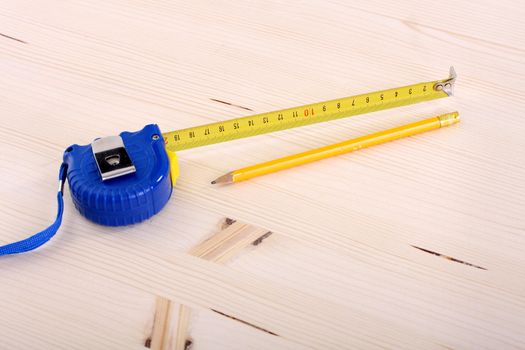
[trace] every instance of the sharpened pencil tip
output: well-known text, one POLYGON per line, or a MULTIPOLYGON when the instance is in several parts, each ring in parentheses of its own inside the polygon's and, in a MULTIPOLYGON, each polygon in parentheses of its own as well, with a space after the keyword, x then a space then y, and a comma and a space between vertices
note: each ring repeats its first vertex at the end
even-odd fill
POLYGON ((228 184, 234 182, 233 179, 233 175, 232 173, 228 173, 224 175, 219 177, 211 182, 211 184, 228 184))

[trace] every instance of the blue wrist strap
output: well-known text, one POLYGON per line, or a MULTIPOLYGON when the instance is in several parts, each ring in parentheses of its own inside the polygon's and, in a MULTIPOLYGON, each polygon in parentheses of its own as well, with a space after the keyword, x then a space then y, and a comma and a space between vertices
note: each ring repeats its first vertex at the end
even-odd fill
POLYGON ((59 189, 57 194, 58 210, 55 222, 44 230, 32 236, 20 241, 5 245, 0 247, 0 256, 3 255, 16 254, 30 251, 37 248, 45 243, 53 237, 59 228, 61 224, 64 206, 63 197, 63 189, 67 172, 67 164, 63 163, 60 168, 59 175, 59 189))

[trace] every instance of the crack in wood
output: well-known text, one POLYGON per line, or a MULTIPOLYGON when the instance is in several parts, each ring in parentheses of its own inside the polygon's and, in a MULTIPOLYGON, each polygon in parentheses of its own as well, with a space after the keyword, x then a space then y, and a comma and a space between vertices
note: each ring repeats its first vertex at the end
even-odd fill
POLYGON ((148 337, 145 342, 144 345, 144 347, 149 348, 151 348, 151 344, 152 340, 151 337, 148 337))
POLYGON ((449 256, 423 248, 417 246, 411 245, 412 247, 427 253, 455 262, 459 263, 479 269, 486 270, 488 270, 485 268, 477 265, 449 256))
POLYGON ((210 98, 210 100, 216 102, 228 105, 239 108, 246 110, 253 111, 251 108, 250 110, 250 108, 235 104, 229 102, 216 99, 212 98, 210 98))
POLYGON ((236 222, 236 220, 235 219, 227 218, 223 221, 223 222, 221 226, 221 230, 222 228, 223 230, 227 228, 227 227, 232 225, 232 224, 236 222))
POLYGON ((13 40, 24 44, 28 44, 27 42, 17 38, 1 33, 0 32, 0 36, 1 36, 5 38, 13 40))
POLYGON ((271 235, 272 233, 273 232, 269 231, 268 232, 264 234, 252 242, 252 245, 255 246, 259 245, 265 239, 271 235))
POLYGON ((229 318, 236 321, 240 322, 244 324, 252 327, 256 329, 267 333, 275 336, 279 336, 279 335, 275 333, 263 328, 243 320, 239 319, 235 317, 224 313, 214 309, 209 309, 212 311, 221 315, 229 318))

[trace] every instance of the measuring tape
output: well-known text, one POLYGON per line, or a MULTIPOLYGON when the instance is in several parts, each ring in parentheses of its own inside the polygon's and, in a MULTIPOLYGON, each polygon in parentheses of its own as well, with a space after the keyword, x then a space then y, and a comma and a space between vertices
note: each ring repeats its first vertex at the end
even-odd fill
POLYGON ((362 114, 436 99, 452 95, 456 74, 451 66, 449 79, 421 83, 385 90, 373 92, 312 104, 222 121, 165 133, 163 134, 167 151, 179 151, 197 147, 293 128, 362 114))
POLYGON ((134 224, 147 219, 159 212, 169 200, 179 172, 176 152, 188 149, 292 128, 416 103, 451 96, 456 78, 455 70, 451 66, 449 78, 364 94, 218 122, 170 132, 162 134, 157 125, 151 124, 136 132, 123 132, 119 135, 95 139, 91 145, 72 145, 65 150, 63 160, 59 173, 59 189, 57 194, 58 210, 55 222, 44 230, 26 239, 0 247, 0 255, 15 254, 32 250, 42 245, 54 236, 61 224, 63 209, 63 187, 67 179, 73 203, 82 215, 92 221, 102 225, 115 226, 134 224))

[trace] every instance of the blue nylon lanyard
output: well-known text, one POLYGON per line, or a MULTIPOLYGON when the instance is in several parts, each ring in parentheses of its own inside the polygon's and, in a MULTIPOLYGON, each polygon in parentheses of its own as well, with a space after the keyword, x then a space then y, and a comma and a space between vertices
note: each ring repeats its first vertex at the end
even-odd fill
POLYGON ((58 209, 57 215, 55 221, 47 228, 40 232, 35 234, 32 236, 20 241, 5 245, 0 247, 0 256, 5 255, 22 253, 25 252, 30 251, 39 247, 51 239, 55 235, 61 224, 64 207, 63 196, 63 190, 66 178, 67 170, 67 164, 62 163, 59 173, 59 187, 57 195, 58 209))

